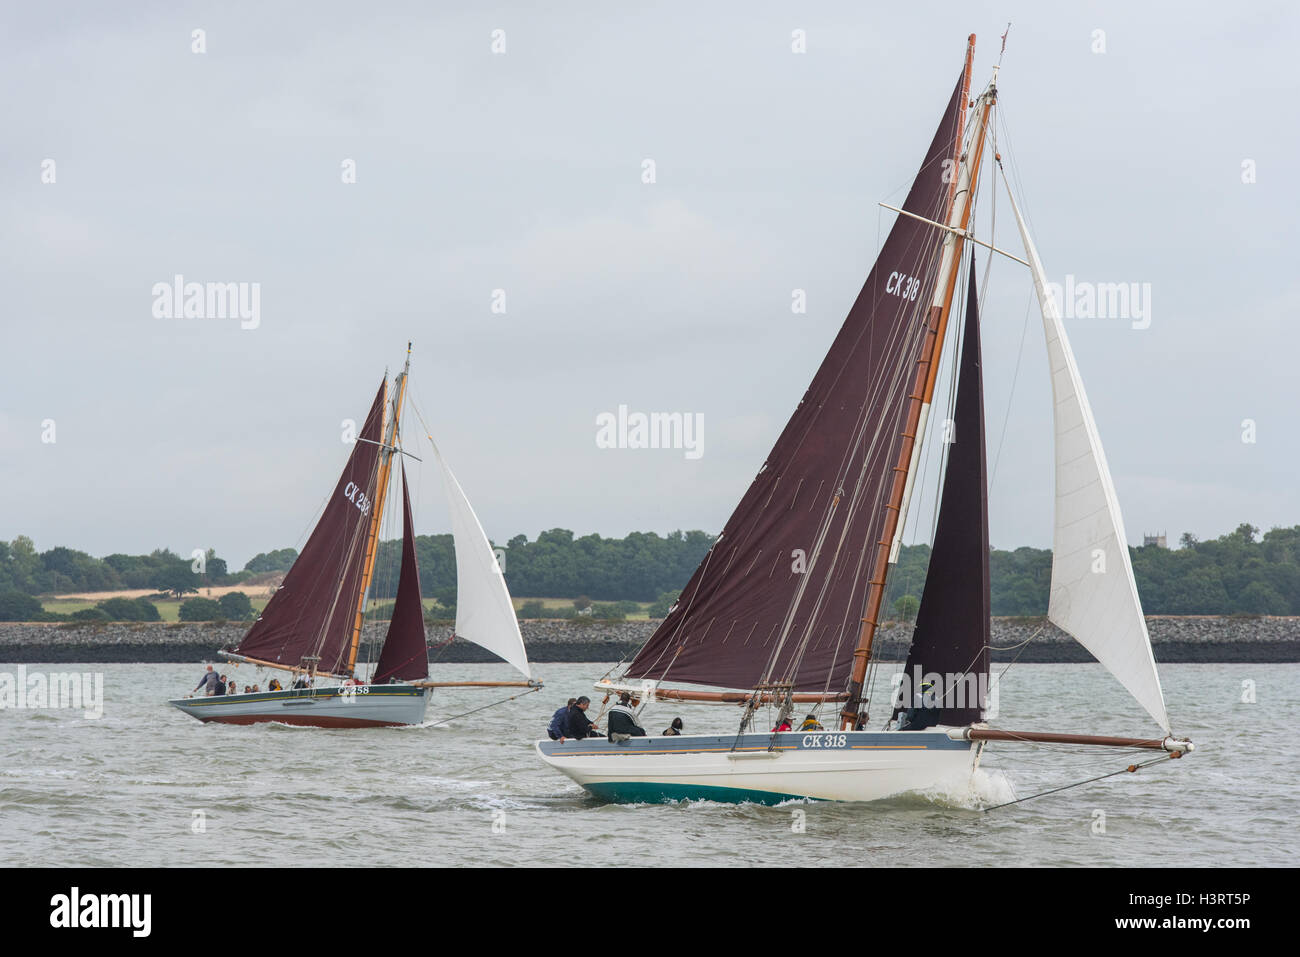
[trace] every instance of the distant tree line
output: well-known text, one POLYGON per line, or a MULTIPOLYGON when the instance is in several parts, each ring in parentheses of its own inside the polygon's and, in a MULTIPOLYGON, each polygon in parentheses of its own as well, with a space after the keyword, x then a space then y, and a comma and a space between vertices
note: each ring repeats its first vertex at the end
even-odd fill
MULTIPOLYGON (((510 593, 521 598, 578 596, 592 604, 592 617, 619 617, 619 603, 652 602, 651 616, 665 614, 715 539, 705 532, 633 533, 618 539, 552 528, 531 541, 524 535, 514 536, 500 552, 510 593)), ((1300 615, 1300 526, 1273 529, 1261 536, 1258 528, 1244 523, 1232 532, 1204 543, 1185 533, 1177 550, 1151 546, 1129 549, 1140 595, 1147 614, 1247 614, 1300 615)), ((0 620, 7 607, 16 612, 23 596, 146 588, 180 597, 208 585, 236 584, 259 572, 286 571, 298 554, 292 548, 258 554, 240 572, 228 573, 225 561, 209 551, 200 574, 191 561, 162 548, 141 557, 116 554, 100 559, 60 546, 38 554, 31 539, 21 535, 11 542, 0 541, 0 620)), ((1051 550, 1024 547, 1009 551, 993 549, 990 558, 993 615, 1038 616, 1046 613, 1050 588, 1051 550)), ((422 593, 440 604, 438 614, 453 617, 456 591, 454 546, 451 535, 416 536, 422 593)), ((887 613, 906 618, 914 616, 923 592, 930 546, 905 546, 890 576, 885 600, 887 613)), ((380 543, 371 597, 390 601, 396 593, 401 541, 380 543)), ((542 617, 579 615, 579 609, 548 609, 530 605, 542 617)))
MULTIPOLYGON (((1155 615, 1300 615, 1300 526, 1275 528, 1261 536, 1257 527, 1244 523, 1232 532, 1204 543, 1189 533, 1182 534, 1178 550, 1153 545, 1129 549, 1139 594, 1145 613, 1155 615)), ((993 550, 990 556, 992 614, 1000 616, 1040 616, 1046 613, 1050 592, 1052 551, 1023 547, 1013 551, 993 550)), ((904 548, 889 581, 886 603, 896 617, 914 617, 923 588, 931 548, 922 545, 904 548)))
MULTIPOLYGON (((523 535, 514 536, 500 551, 507 585, 513 597, 587 597, 598 602, 652 602, 671 589, 681 589, 714 542, 714 537, 702 531, 674 532, 667 535, 634 532, 621 539, 590 535, 576 537, 570 530, 554 529, 540 533, 534 542, 523 535)), ((433 598, 442 590, 454 598, 456 586, 454 544, 451 534, 415 537, 422 593, 433 598)), ((384 600, 395 596, 402 543, 397 540, 380 543, 371 595, 384 600)))
POLYGON ((253 576, 251 571, 229 573, 226 561, 209 549, 201 559, 181 557, 167 549, 158 549, 147 555, 112 554, 101 559, 79 551, 60 546, 38 553, 31 538, 20 535, 11 542, 0 541, 0 592, 16 591, 31 595, 149 589, 179 596, 195 592, 201 587, 237 584, 253 576))

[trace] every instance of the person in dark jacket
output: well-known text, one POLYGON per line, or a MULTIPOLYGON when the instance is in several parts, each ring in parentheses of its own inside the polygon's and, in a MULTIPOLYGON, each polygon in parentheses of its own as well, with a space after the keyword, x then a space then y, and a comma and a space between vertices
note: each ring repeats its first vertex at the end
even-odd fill
POLYGON ((566 705, 556 710, 552 717, 547 730, 548 735, 551 740, 559 740, 564 737, 565 725, 566 717, 570 708, 576 703, 577 698, 570 698, 566 705))
POLYGON ((609 710, 607 722, 608 734, 608 739, 612 744, 624 741, 631 737, 637 737, 646 736, 646 731, 639 723, 635 712, 632 707, 630 694, 624 693, 620 695, 619 703, 609 710))
POLYGON ((590 737, 600 737, 601 733, 595 728, 594 723, 587 718, 586 712, 590 704, 590 699, 586 696, 580 696, 568 711, 565 718, 565 729, 561 737, 561 743, 567 738, 584 739, 590 737))
POLYGON ((683 728, 683 720, 679 717, 675 717, 669 727, 662 732, 662 736, 678 736, 682 734, 683 728))
POLYGON ((921 685, 920 691, 915 698, 914 705, 900 713, 898 721, 898 730, 918 731, 932 727, 938 723, 941 715, 941 709, 933 705, 934 683, 927 681, 921 685))

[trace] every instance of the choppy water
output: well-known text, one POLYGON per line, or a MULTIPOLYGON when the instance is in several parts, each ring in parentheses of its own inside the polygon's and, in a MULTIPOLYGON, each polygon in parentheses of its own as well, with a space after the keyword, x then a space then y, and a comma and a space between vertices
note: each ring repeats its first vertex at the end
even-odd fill
MULTIPOLYGON (((586 691, 605 666, 562 664, 536 666, 548 688, 448 725, 402 729, 338 730, 201 724, 165 704, 198 681, 199 665, 27 665, 28 671, 90 671, 104 675, 104 715, 96 721, 67 710, 0 710, 0 865, 245 865, 383 863, 395 865, 584 865, 613 861, 682 865, 794 864, 935 865, 1291 865, 1300 846, 1294 743, 1300 699, 1300 665, 1165 665, 1161 672, 1176 733, 1190 735, 1199 749, 1187 758, 986 814, 977 808, 1121 768, 1133 759, 1128 752, 992 745, 973 793, 913 796, 872 804, 801 803, 772 807, 705 802, 631 806, 601 804, 540 762, 531 746, 563 699, 586 691), (1258 703, 1243 703, 1243 681, 1254 681, 1258 703)), ((1003 680, 998 727, 1156 736, 1153 724, 1110 676, 1097 665, 1016 665, 1003 680)), ((726 706, 653 705, 646 723, 654 731, 680 713, 689 731, 733 730, 739 711, 726 706)), ((512 691, 436 691, 429 720, 469 710, 512 691)), ((506 666, 441 666, 438 678, 507 678, 506 666)), ((244 667, 238 681, 261 683, 244 667)))

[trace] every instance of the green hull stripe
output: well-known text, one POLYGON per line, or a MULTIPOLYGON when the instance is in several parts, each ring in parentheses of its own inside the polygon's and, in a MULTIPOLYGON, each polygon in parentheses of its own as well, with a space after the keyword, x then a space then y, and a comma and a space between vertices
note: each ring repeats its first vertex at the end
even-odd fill
POLYGON ((727 803, 738 803, 749 802, 771 805, 786 801, 804 799, 802 795, 767 791, 716 786, 641 782, 606 782, 581 785, 596 797, 619 803, 664 803, 685 800, 708 800, 727 803))

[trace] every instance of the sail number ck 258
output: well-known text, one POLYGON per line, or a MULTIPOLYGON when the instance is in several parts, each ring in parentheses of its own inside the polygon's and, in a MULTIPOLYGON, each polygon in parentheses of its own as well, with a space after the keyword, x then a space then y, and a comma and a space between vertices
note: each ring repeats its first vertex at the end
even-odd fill
POLYGON ((367 515, 370 510, 373 502, 355 482, 348 482, 345 488, 344 497, 355 505, 361 511, 362 515, 367 515))

